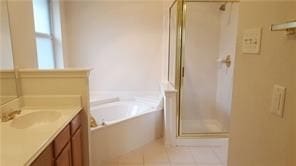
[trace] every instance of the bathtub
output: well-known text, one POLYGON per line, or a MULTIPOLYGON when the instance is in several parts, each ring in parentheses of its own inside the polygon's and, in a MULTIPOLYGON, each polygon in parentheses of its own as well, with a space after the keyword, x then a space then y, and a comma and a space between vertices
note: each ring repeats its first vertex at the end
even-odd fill
POLYGON ((142 146, 158 138, 162 137, 163 129, 163 110, 161 104, 162 100, 158 99, 154 99, 136 98, 132 100, 123 101, 118 98, 117 99, 107 100, 112 102, 105 103, 101 101, 95 101, 100 104, 91 104, 91 114, 99 126, 91 128, 91 145, 92 165, 97 166, 103 165, 104 162, 110 160, 142 146))

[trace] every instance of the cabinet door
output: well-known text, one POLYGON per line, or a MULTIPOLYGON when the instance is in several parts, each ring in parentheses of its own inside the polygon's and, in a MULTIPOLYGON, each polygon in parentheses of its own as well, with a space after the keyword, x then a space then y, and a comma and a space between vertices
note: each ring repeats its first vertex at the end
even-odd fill
POLYGON ((30 166, 53 166, 54 164, 53 149, 52 144, 50 144, 38 157, 30 166))
POLYGON ((82 113, 78 113, 73 119, 70 123, 71 129, 71 136, 73 136, 81 125, 81 115, 80 114, 82 113))
POLYGON ((82 166, 82 145, 81 132, 81 128, 79 128, 76 132, 71 139, 72 147, 72 160, 73 166, 82 166))
POLYGON ((68 124, 62 131, 58 134, 53 143, 54 147, 54 154, 55 158, 58 157, 68 142, 70 142, 70 128, 68 124))
POLYGON ((68 143, 61 153, 56 159, 55 164, 55 166, 72 166, 72 162, 71 149, 70 143, 68 143))

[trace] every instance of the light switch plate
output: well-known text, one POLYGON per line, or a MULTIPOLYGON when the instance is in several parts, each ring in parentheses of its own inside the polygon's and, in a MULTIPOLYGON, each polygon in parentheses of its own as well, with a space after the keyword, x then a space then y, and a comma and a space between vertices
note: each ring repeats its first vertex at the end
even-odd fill
POLYGON ((245 31, 243 35, 242 52, 246 54, 259 54, 260 52, 261 42, 262 28, 257 28, 253 29, 249 29, 245 31))
POLYGON ((271 112, 275 115, 281 117, 283 117, 285 103, 286 93, 286 88, 282 86, 278 85, 274 85, 273 90, 272 103, 271 108, 271 112))

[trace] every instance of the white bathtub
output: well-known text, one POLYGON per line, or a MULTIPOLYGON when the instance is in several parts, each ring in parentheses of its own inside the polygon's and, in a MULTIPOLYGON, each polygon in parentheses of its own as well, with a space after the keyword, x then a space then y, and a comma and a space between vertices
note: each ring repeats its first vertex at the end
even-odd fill
POLYGON ((151 99, 148 100, 136 98, 135 100, 126 101, 122 101, 114 100, 110 103, 101 104, 97 105, 93 104, 91 107, 91 112, 92 116, 96 119, 98 126, 94 128, 91 128, 91 143, 92 165, 97 166, 102 165, 103 162, 119 156, 133 150, 146 144, 162 136, 163 130, 163 109, 159 106, 161 101, 155 102, 151 102, 151 99))

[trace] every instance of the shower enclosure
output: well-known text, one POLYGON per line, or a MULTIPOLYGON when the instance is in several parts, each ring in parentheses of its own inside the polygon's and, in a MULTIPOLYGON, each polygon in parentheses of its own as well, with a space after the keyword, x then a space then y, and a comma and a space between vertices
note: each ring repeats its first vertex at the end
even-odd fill
POLYGON ((236 42, 239 3, 236 1, 218 1, 176 0, 170 8, 169 45, 169 58, 168 81, 178 90, 177 99, 177 130, 178 136, 227 136, 229 127, 232 93, 232 87, 236 42))

